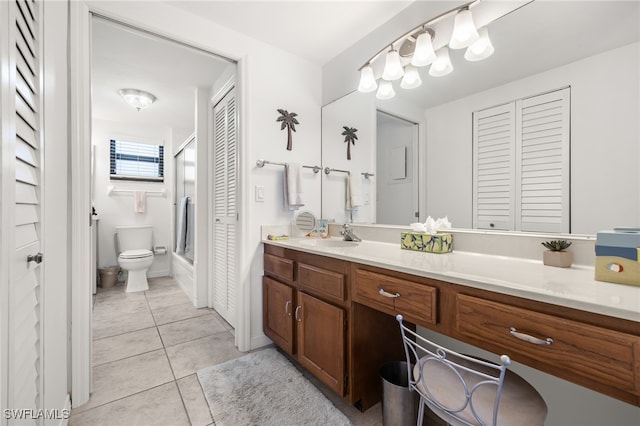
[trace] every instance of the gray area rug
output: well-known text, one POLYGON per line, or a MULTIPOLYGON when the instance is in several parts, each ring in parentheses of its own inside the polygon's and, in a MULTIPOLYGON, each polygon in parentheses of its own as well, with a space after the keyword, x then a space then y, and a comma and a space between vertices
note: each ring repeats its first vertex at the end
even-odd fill
POLYGON ((216 426, 265 425, 277 426, 312 425, 352 425, 348 418, 338 409, 280 353, 275 348, 269 348, 214 366, 200 370, 197 374, 205 395, 216 426))

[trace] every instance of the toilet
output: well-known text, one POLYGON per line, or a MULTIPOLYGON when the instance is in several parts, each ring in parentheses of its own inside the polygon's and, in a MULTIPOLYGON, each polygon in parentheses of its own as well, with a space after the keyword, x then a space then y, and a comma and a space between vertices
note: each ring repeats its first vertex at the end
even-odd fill
POLYGON ((154 258, 152 247, 152 226, 116 226, 116 250, 118 253, 118 263, 121 268, 128 271, 128 275, 126 283, 126 292, 134 292, 148 290, 147 269, 152 265, 154 258))

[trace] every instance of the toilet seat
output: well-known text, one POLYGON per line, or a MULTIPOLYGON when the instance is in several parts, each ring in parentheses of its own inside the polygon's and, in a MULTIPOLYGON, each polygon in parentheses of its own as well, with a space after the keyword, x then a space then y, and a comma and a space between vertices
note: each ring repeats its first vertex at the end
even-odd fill
POLYGON ((118 256, 122 259, 142 259, 146 258, 151 257, 153 256, 153 252, 149 250, 143 249, 136 249, 138 250, 133 250, 125 251, 118 256))

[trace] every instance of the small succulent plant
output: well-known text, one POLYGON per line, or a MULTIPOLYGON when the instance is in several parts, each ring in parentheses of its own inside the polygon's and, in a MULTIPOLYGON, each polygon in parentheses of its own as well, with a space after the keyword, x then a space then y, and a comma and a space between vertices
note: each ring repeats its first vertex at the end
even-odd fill
POLYGON ((563 251, 569 247, 572 243, 565 240, 551 240, 553 241, 548 241, 540 243, 544 246, 544 247, 551 251, 563 251))

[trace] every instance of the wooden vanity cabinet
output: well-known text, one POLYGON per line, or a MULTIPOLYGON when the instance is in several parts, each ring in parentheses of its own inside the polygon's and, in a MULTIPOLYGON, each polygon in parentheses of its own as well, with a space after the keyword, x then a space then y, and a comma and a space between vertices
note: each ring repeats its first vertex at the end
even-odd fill
POLYGON ((344 396, 346 391, 346 338, 347 316, 346 302, 348 269, 345 262, 271 246, 265 244, 263 288, 263 327, 265 334, 338 395, 344 396))

